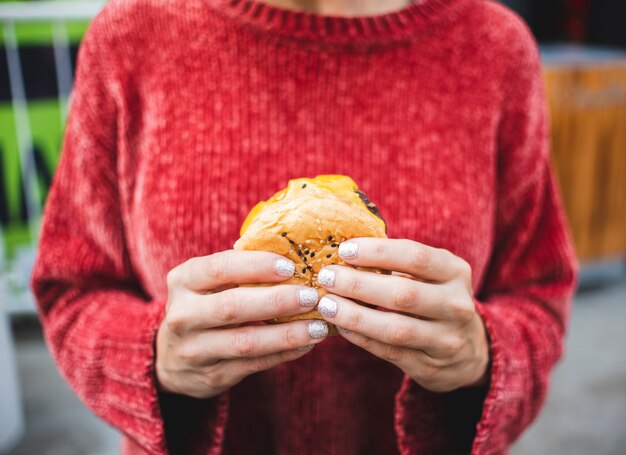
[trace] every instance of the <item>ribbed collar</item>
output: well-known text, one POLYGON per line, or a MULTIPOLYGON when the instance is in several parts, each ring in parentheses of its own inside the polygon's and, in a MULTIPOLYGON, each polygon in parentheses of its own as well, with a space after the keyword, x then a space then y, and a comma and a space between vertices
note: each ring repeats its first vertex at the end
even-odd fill
POLYGON ((380 43, 411 39, 419 34, 419 32, 432 26, 458 17, 473 0, 419 0, 397 11, 380 15, 347 17, 316 14, 291 10, 270 5, 257 0, 212 0, 213 5, 222 13, 239 22, 251 25, 259 30, 275 35, 319 42, 343 44, 363 44, 376 42, 380 43))

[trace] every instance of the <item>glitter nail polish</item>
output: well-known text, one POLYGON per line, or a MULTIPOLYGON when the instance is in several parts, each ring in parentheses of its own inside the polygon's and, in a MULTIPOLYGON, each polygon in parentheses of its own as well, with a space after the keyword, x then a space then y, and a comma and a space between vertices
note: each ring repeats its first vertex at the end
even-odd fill
POLYGON ((327 323, 323 321, 319 320, 311 320, 308 324, 308 330, 309 334, 312 339, 317 339, 327 337, 329 330, 327 323))
POLYGON ((317 290, 313 288, 307 288, 299 290, 299 301, 301 306, 307 307, 311 307, 316 305, 318 301, 319 296, 317 290))
POLYGON ((322 268, 318 274, 318 281, 321 285, 330 287, 334 285, 335 279, 335 272, 331 269, 326 268, 322 268))
POLYGON ((282 276, 287 277, 293 276, 295 269, 295 264, 293 261, 286 259, 282 258, 275 261, 274 266, 277 273, 282 276))
POLYGON ((354 242, 346 241, 348 242, 342 242, 339 246, 338 250, 338 254, 341 258, 348 259, 352 259, 356 257, 358 253, 358 249, 359 245, 354 242))
POLYGON ((333 317, 337 314, 338 306, 336 301, 328 297, 324 296, 320 301, 317 307, 319 313, 326 317, 333 317))
POLYGON ((298 347, 296 350, 300 352, 307 352, 313 349, 314 345, 306 345, 304 346, 298 347))

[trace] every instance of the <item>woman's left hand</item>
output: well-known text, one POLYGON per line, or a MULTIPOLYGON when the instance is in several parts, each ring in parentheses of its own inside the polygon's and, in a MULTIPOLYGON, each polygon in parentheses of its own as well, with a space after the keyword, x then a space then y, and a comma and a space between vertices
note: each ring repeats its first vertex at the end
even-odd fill
POLYGON ((317 309, 327 321, 337 325, 343 337, 373 354, 396 365, 421 386, 434 392, 447 392, 463 387, 486 385, 489 360, 489 348, 484 324, 474 305, 471 284, 471 268, 467 262, 445 250, 434 248, 409 240, 366 238, 359 238, 344 242, 339 246, 339 256, 346 262, 354 266, 375 267, 392 271, 392 275, 385 275, 339 266, 328 266, 319 271, 318 282, 331 293, 321 299, 317 309), (354 300, 365 302, 382 308, 376 309, 357 304, 354 300))

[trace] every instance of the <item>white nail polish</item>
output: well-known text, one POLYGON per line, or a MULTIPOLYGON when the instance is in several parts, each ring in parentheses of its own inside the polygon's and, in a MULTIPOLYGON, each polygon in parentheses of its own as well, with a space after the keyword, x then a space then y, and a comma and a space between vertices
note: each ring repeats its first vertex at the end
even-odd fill
POLYGON ((321 285, 330 287, 334 285, 335 279, 335 272, 331 269, 327 268, 323 268, 319 271, 318 276, 318 281, 321 285))
POLYGON ((308 307, 312 307, 316 305, 318 301, 319 296, 317 290, 313 288, 307 288, 299 290, 299 301, 301 306, 308 307))
POLYGON ((311 320, 308 324, 308 330, 309 334, 312 339, 317 339, 327 337, 329 330, 327 323, 323 321, 319 320, 311 320))
POLYGON ((287 277, 293 276, 295 269, 295 263, 288 259, 282 258, 275 261, 274 266, 277 273, 282 276, 287 277))
POLYGON ((336 301, 328 297, 324 296, 320 301, 317 307, 319 313, 326 317, 333 317, 337 314, 338 306, 336 301))
POLYGON ((307 345, 299 347, 295 350, 302 353, 307 352, 313 349, 314 347, 314 345, 307 345))
POLYGON ((338 255, 342 258, 348 259, 352 259, 356 257, 358 253, 358 249, 359 245, 354 242, 346 241, 348 242, 342 242, 339 246, 338 251, 338 255))

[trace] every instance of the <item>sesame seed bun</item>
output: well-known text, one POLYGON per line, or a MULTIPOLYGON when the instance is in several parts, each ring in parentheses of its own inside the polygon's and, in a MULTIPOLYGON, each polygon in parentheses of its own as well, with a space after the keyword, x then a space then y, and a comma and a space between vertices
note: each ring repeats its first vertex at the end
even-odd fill
MULTIPOLYGON (((296 284, 317 288, 321 298, 328 292, 317 283, 317 274, 322 267, 332 264, 348 266, 337 254, 339 243, 352 238, 363 237, 377 237, 386 238, 386 225, 375 205, 359 190, 355 182, 349 177, 337 175, 322 175, 314 178, 302 178, 290 180, 288 186, 266 201, 258 203, 251 211, 242 226, 239 239, 233 247, 237 250, 257 250, 274 252, 292 260, 296 265, 296 271, 293 277, 279 284, 296 284)), ((307 313, 266 321, 278 323, 301 319, 323 319, 315 309, 307 313)), ((329 324, 331 334, 336 334, 336 328, 329 324)), ((358 268, 381 273, 379 269, 358 268)))

